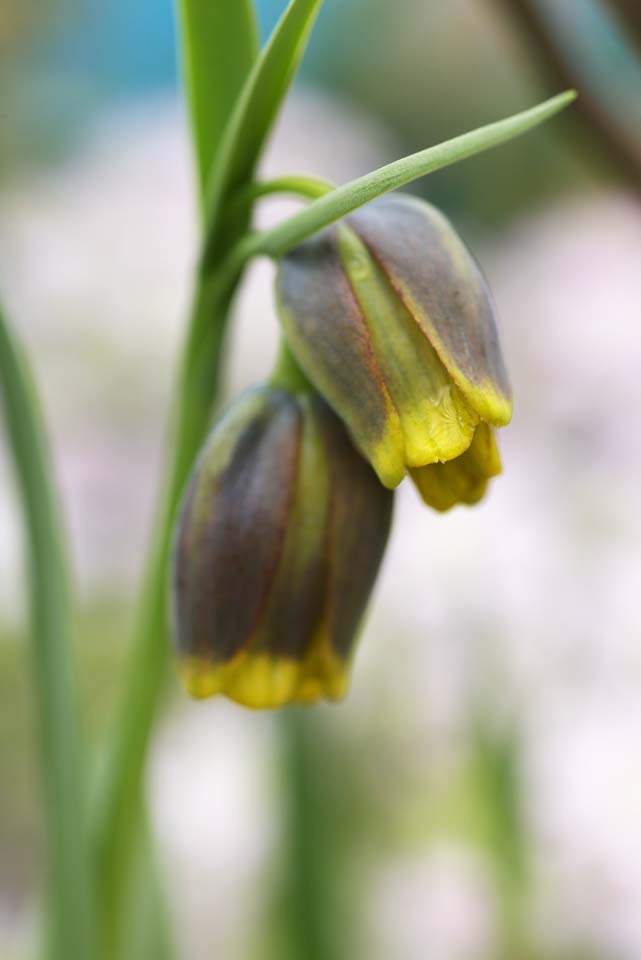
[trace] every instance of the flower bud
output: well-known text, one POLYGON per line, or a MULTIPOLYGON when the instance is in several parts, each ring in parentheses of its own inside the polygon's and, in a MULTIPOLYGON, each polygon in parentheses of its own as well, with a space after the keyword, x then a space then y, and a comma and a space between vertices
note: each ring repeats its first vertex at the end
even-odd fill
POLYGON ((501 426, 511 418, 511 393, 499 346, 490 293, 477 264, 446 218, 429 204, 407 195, 393 194, 378 199, 285 255, 278 270, 277 293, 281 322, 290 347, 305 374, 347 426, 356 445, 373 466, 383 484, 391 489, 400 483, 407 470, 456 459, 469 448, 480 422, 501 426))
POLYGON ((392 498, 354 448, 342 424, 318 396, 263 386, 243 395, 213 429, 195 467, 185 495, 175 539, 173 570, 173 615, 180 674, 189 693, 198 698, 220 693, 253 708, 278 707, 290 702, 311 702, 320 698, 339 699, 346 691, 355 635, 379 567, 390 527, 392 498))

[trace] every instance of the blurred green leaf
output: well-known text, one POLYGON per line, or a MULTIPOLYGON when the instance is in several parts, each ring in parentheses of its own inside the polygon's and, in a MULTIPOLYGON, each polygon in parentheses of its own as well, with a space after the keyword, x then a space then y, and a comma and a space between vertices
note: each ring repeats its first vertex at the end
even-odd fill
POLYGON ((31 636, 33 675, 39 730, 47 852, 46 893, 48 899, 47 956, 54 960, 68 960, 71 956, 89 960, 96 956, 93 903, 86 823, 85 790, 77 688, 71 658, 71 602, 66 572, 67 558, 60 522, 60 509, 53 482, 45 430, 27 361, 0 311, 0 393, 23 506, 29 553, 31 589, 31 636))
POLYGON ((260 154, 300 62, 322 0, 292 0, 276 27, 269 41, 248 77, 230 120, 213 168, 206 208, 206 228, 203 261, 204 268, 215 263, 221 249, 227 249, 230 236, 235 239, 242 233, 246 223, 246 215, 235 214, 223 224, 225 204, 234 191, 244 188, 251 179, 260 154))
POLYGON ((224 129, 240 90, 258 54, 258 35, 253 0, 233 0, 229 2, 214 0, 177 0, 177 10, 180 21, 181 59, 192 129, 201 198, 205 195, 209 172, 224 129))

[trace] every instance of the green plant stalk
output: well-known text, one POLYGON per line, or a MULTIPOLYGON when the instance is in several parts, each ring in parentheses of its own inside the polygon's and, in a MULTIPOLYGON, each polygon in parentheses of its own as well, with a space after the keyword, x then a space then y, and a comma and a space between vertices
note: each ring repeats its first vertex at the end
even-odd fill
POLYGON ((284 955, 287 960, 336 960, 330 898, 333 864, 325 843, 325 834, 318 826, 333 814, 327 807, 327 798, 318 787, 323 775, 319 770, 318 731, 312 714, 305 708, 288 708, 278 717, 283 751, 283 772, 285 784, 284 833, 285 865, 283 891, 283 904, 290 922, 285 933, 284 955))
POLYGON ((155 845, 148 820, 141 809, 140 826, 137 830, 130 862, 131 866, 126 879, 126 886, 123 893, 124 913, 122 923, 123 935, 117 949, 110 955, 118 960, 170 960, 175 954, 170 921, 171 917, 164 891, 160 882, 162 872, 157 865, 155 845))
POLYGON ((40 744, 47 849, 46 890, 49 911, 47 935, 48 955, 52 960, 93 960, 96 956, 92 886, 86 824, 85 788, 78 697, 71 659, 71 607, 67 573, 67 558, 59 521, 60 509, 55 492, 43 422, 27 362, 0 310, 0 383, 8 435, 13 454, 23 506, 31 572, 31 635, 33 666, 40 744))
POLYGON ((335 185, 329 182, 318 178, 300 175, 287 175, 270 180, 251 183, 245 188, 235 194, 229 205, 230 212, 237 213, 241 210, 250 207, 259 199, 275 194, 289 194, 307 199, 316 199, 329 193, 335 189, 335 185))
MULTIPOLYGON (((218 386, 221 354, 229 305, 241 271, 219 268, 199 274, 186 347, 175 399, 167 483, 163 492, 121 703, 96 804, 94 831, 97 875, 100 882, 101 927, 112 951, 118 945, 123 914, 122 891, 128 873, 141 805, 144 761, 167 664, 166 595, 165 585, 173 519, 181 489, 205 433, 218 386)), ((231 99, 224 93, 225 123, 216 122, 218 142, 214 142, 207 103, 221 95, 220 84, 211 86, 212 66, 207 59, 226 55, 220 48, 231 42, 230 20, 238 27, 248 19, 229 4, 205 5, 203 0, 180 0, 183 59, 201 185, 207 184, 209 234, 215 245, 228 250, 247 228, 250 211, 242 211, 232 224, 225 215, 230 186, 241 188, 248 180, 302 54, 320 0, 292 0, 258 61, 249 73, 230 113, 231 99), (218 29, 211 35, 214 22, 218 29)))
POLYGON ((488 854, 492 857, 498 894, 500 929, 500 960, 509 960, 514 957, 533 958, 535 953, 526 921, 525 912, 529 882, 527 835, 523 825, 518 769, 518 734, 512 728, 508 731, 497 731, 488 726, 486 709, 477 708, 472 740, 473 744, 474 790, 484 814, 485 836, 488 854))
POLYGON ((274 387, 293 393, 315 393, 314 389, 296 361, 286 340, 281 337, 277 356, 268 382, 274 387))
MULTIPOLYGON (((146 916, 132 917, 126 900, 140 895, 149 904, 148 889, 154 887, 156 904, 162 900, 161 884, 154 868, 153 840, 146 817, 142 780, 142 768, 166 661, 163 648, 164 616, 161 608, 164 570, 168 551, 169 526, 156 529, 137 622, 136 641, 132 650, 120 712, 95 797, 93 822, 94 864, 100 904, 99 916, 105 960, 132 950, 134 956, 155 958, 173 954, 167 926, 153 920, 153 901, 146 916), (157 583, 156 604, 150 598, 150 583, 157 583), (151 640, 156 635, 160 657, 154 655, 151 640), (139 835, 147 835, 146 845, 138 843, 139 835)), ((180 60, 191 125, 201 213, 208 190, 211 171, 232 109, 258 54, 258 35, 253 0, 239 0, 232 4, 211 3, 206 0, 176 0, 177 14, 180 25, 180 60)), ((160 508, 161 514, 173 514, 181 482, 180 451, 175 446, 176 456, 160 508)), ((177 389, 187 410, 185 417, 190 425, 196 422, 189 412, 189 389, 177 389)))
POLYGON ((163 493, 132 644, 125 672, 125 683, 105 769, 95 799, 94 839, 103 936, 112 950, 119 941, 119 917, 122 911, 122 893, 139 819, 145 757, 167 668, 168 659, 166 589, 173 522, 181 492, 194 459, 207 430, 221 361, 222 345, 229 305, 238 277, 229 278, 221 285, 211 284, 200 287, 194 308, 190 335, 185 349, 174 405, 175 413, 170 433, 168 479, 163 493))

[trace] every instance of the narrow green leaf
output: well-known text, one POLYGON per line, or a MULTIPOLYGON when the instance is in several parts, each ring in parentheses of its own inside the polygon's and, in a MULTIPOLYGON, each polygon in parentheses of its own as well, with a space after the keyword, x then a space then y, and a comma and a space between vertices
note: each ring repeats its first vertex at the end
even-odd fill
POLYGON ((195 149, 196 163, 201 199, 205 195, 207 182, 213 159, 228 119, 244 82, 258 54, 258 35, 253 0, 177 0, 177 14, 180 26, 180 56, 195 149))
POLYGON ((335 189, 310 203, 307 207, 270 230, 249 237, 240 244, 233 256, 235 268, 252 256, 262 254, 277 258, 307 238, 368 202, 385 193, 402 186, 418 178, 508 141, 526 132, 559 112, 576 98, 575 91, 567 91, 535 107, 503 120, 485 126, 391 163, 335 189))
POLYGON ((229 196, 236 190, 244 187, 250 180, 263 147, 302 57, 314 20, 323 0, 291 0, 266 46, 247 79, 229 122, 213 167, 206 210, 206 229, 203 262, 204 269, 215 262, 221 249, 228 249, 230 241, 238 239, 246 225, 246 214, 224 218, 224 209, 229 196))
POLYGON ((46 887, 49 911, 47 956, 52 960, 89 959, 96 957, 93 904, 86 824, 85 796, 78 702, 71 661, 71 621, 69 589, 66 575, 67 559, 59 523, 60 510, 54 488, 44 428, 27 361, 0 312, 0 393, 22 501, 29 549, 31 592, 31 636, 33 671, 40 742, 47 858, 46 887))

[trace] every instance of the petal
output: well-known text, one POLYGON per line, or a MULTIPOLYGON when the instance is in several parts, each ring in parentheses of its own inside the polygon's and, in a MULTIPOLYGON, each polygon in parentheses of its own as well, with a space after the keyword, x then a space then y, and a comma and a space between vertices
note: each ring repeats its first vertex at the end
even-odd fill
POLYGON ((319 662, 313 646, 323 609, 326 585, 326 546, 329 503, 329 470, 326 451, 311 396, 300 395, 295 398, 303 424, 294 492, 287 515, 287 525, 278 565, 264 614, 251 640, 246 656, 227 680, 224 692, 232 699, 254 708, 272 708, 299 701, 310 677, 317 679, 318 697, 324 693, 323 664, 319 662))
POLYGON ((332 228, 307 241, 285 256, 280 263, 276 286, 279 316, 290 347, 305 374, 346 424, 357 446, 374 467, 382 483, 391 488, 399 484, 405 475, 404 444, 400 421, 388 392, 359 306, 347 280, 338 254, 336 229, 332 228))
MULTIPOLYGON (((323 698, 336 701, 343 698, 348 688, 351 663, 358 629, 378 571, 389 533, 393 495, 381 485, 372 469, 354 448, 342 424, 320 398, 307 398, 308 407, 306 421, 323 443, 324 465, 320 461, 316 445, 307 465, 309 479, 299 487, 306 492, 301 503, 309 514, 314 512, 316 498, 321 494, 317 474, 324 472, 323 484, 327 483, 322 544, 316 527, 307 546, 314 542, 320 550, 312 567, 322 590, 322 607, 314 630, 301 637, 302 643, 296 650, 284 651, 282 639, 273 634, 269 644, 270 652, 278 651, 280 656, 264 658, 257 641, 245 664, 225 690, 228 695, 250 706, 281 706, 287 702, 311 703, 323 698)), ((302 602, 297 592, 305 587, 301 569, 286 571, 284 561, 278 573, 289 590, 282 597, 293 605, 285 612, 285 622, 289 622, 302 602)), ((275 624, 269 612, 267 618, 272 628, 275 624)), ((308 627, 312 619, 304 618, 308 627)))
POLYGON ((459 457, 446 463, 434 464, 411 471, 411 476, 424 502, 438 511, 445 511, 459 503, 471 505, 477 503, 484 495, 489 479, 501 473, 501 462, 493 431, 485 422, 481 422, 477 428, 472 443, 467 451, 459 457))
POLYGON ((371 343, 391 398, 400 418, 403 432, 406 465, 419 466, 456 457, 469 447, 479 417, 467 403, 432 346, 391 285, 387 277, 372 257, 363 242, 351 228, 341 225, 338 229, 340 255, 345 271, 370 333, 371 343))
MULTIPOLYGON (((340 662, 348 665, 353 655, 357 635, 366 605, 374 585, 385 549, 391 525, 393 494, 382 486, 368 463, 354 451, 349 438, 336 419, 328 409, 323 426, 330 456, 331 482, 331 511, 329 519, 328 563, 329 577, 324 621, 327 639, 330 649, 340 662)), ((336 696, 341 693, 337 683, 336 696)))
POLYGON ((497 426, 508 423, 512 413, 511 391, 499 344, 491 296, 481 271, 465 245, 447 219, 431 205, 408 195, 391 194, 364 206, 346 220, 361 236, 411 314, 429 340, 465 398, 481 418, 497 426))
POLYGON ((296 406, 284 392, 263 390, 250 393, 213 429, 194 471, 181 512, 174 549, 173 606, 176 642, 182 663, 181 673, 190 692, 199 697, 221 691, 239 659, 243 657, 264 613, 281 556, 288 513, 294 493, 301 431, 301 414, 296 406))

